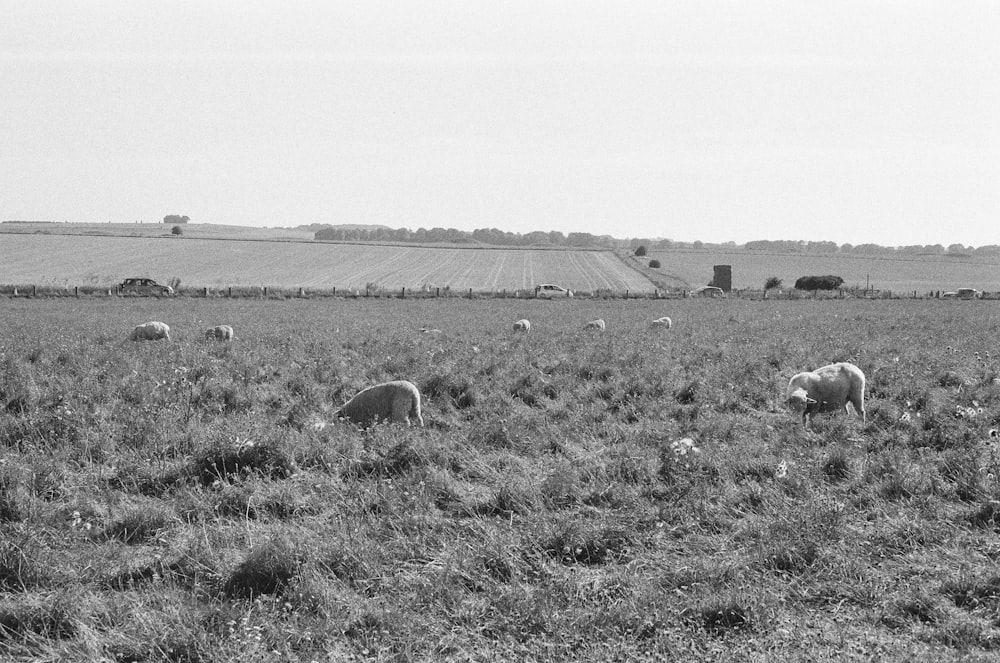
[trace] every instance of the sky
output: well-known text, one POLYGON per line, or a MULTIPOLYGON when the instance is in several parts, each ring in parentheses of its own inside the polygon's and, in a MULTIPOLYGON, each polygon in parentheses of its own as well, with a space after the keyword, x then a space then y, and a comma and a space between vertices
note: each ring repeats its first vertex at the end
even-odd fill
POLYGON ((1000 245, 1000 3, 994 1, 856 0, 452 1, 94 1, 0 0, 0 220, 156 222, 168 214, 189 215, 191 222, 283 227, 314 223, 382 224, 393 227, 495 228, 524 233, 537 230, 713 242, 783 239, 856 243, 1000 245))

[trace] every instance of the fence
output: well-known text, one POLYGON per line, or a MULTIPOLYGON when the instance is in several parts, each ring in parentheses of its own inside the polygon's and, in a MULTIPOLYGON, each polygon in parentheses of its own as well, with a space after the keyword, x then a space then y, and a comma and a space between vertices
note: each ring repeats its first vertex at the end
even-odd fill
MULTIPOLYGON (((355 288, 322 288, 255 286, 226 286, 222 287, 179 287, 173 297, 202 298, 311 299, 342 298, 430 299, 437 298, 492 299, 540 299, 534 289, 508 289, 492 290, 458 289, 447 287, 390 289, 381 287, 355 288)), ((688 298, 762 300, 863 299, 941 299, 944 292, 895 291, 884 289, 844 289, 824 291, 734 289, 727 295, 720 297, 697 295, 690 290, 657 290, 643 291, 601 289, 592 291, 574 291, 573 299, 683 299, 688 298)), ((77 298, 146 297, 142 295, 121 294, 116 286, 67 286, 20 284, 16 285, 0 285, 0 296, 11 298, 77 298)), ((1000 292, 982 292, 978 299, 1000 300, 1000 292)), ((567 299, 562 296, 551 299, 567 299)))

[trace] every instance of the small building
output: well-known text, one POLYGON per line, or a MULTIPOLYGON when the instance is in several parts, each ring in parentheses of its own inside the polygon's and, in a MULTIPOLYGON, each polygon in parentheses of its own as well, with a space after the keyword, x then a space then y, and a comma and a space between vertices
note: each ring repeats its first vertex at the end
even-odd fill
POLYGON ((713 278, 710 285, 721 289, 726 293, 732 292, 732 269, 731 265, 715 265, 713 278))

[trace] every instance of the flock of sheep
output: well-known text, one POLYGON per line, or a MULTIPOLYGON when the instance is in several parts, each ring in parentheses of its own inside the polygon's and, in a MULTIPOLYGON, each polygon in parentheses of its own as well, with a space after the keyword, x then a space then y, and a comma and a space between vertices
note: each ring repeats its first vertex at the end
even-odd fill
MULTIPOLYGON (((847 406, 849 402, 866 424, 866 414, 864 406, 865 374, 856 366, 845 361, 821 367, 813 371, 799 372, 791 378, 786 390, 785 403, 792 411, 801 416, 803 426, 808 429, 811 416, 817 413, 828 413, 842 410, 849 412, 847 406)), ((586 323, 583 329, 603 331, 607 328, 604 319, 596 319, 586 323)), ((531 331, 531 323, 526 318, 514 322, 513 331, 526 333, 531 331)), ((673 326, 671 318, 665 316, 651 321, 651 326, 669 329, 673 326)))
MULTIPOLYGON (((866 422, 864 399, 866 379, 864 373, 855 365, 845 362, 840 362, 809 371, 797 373, 789 381, 785 396, 785 404, 800 417, 803 425, 808 430, 812 414, 841 411, 849 412, 848 404, 852 405, 856 413, 866 422)), ((337 416, 365 428, 380 421, 423 425, 420 392, 414 384, 404 379, 372 385, 358 393, 337 411, 337 416)), ((170 327, 163 322, 152 321, 136 326, 128 337, 132 340, 170 340, 170 327)), ((233 328, 228 325, 217 325, 204 331, 205 338, 227 341, 235 339, 233 328)), ((528 319, 521 319, 512 324, 514 332, 529 333, 532 327, 528 319)), ((586 322, 584 329, 603 332, 607 326, 602 318, 586 322)), ((670 329, 673 323, 668 316, 651 321, 651 326, 670 329)), ((421 332, 439 332, 439 330, 421 329, 421 332)))

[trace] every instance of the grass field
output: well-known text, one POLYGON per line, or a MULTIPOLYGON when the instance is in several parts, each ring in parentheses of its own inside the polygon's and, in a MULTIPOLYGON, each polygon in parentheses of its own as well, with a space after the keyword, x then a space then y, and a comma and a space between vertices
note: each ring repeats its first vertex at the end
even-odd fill
POLYGON ((361 245, 305 242, 280 242, 173 238, 143 238, 8 234, 0 236, 0 283, 77 286, 90 285, 113 286, 127 276, 148 275, 164 283, 176 276, 188 287, 254 286, 363 288, 370 283, 393 289, 430 286, 489 291, 505 289, 533 289, 536 284, 553 282, 578 290, 610 289, 649 292, 655 288, 649 280, 609 251, 485 250, 410 246, 361 245))
POLYGON ((844 254, 825 255, 769 254, 742 251, 724 252, 708 250, 671 250, 667 251, 650 251, 645 260, 658 259, 663 267, 655 272, 670 275, 693 286, 707 285, 713 276, 713 265, 726 264, 733 266, 733 287, 761 289, 768 278, 774 275, 782 279, 786 288, 791 288, 800 276, 832 274, 843 277, 846 287, 864 287, 868 284, 877 289, 894 291, 903 294, 917 291, 921 296, 931 291, 950 291, 964 286, 986 291, 1000 291, 1000 261, 996 258, 964 258, 937 256, 904 257, 879 257, 844 254))
POLYGON ((841 276, 848 287, 869 285, 903 295, 970 287, 993 292, 1000 291, 1000 265, 996 259, 944 257, 873 257, 844 254, 828 255, 765 254, 742 251, 692 250, 653 251, 644 259, 627 257, 623 260, 606 251, 562 251, 408 245, 400 246, 312 243, 312 233, 296 230, 188 224, 182 237, 172 237, 164 224, 0 224, 0 285, 85 286, 109 287, 127 276, 146 275, 164 282, 176 276, 188 287, 251 286, 360 289, 371 283, 390 289, 430 286, 479 291, 528 289, 548 281, 583 292, 602 290, 649 292, 655 288, 690 289, 709 283, 715 264, 733 265, 733 287, 760 289, 769 276, 782 278, 787 289, 799 276, 832 274, 841 276), (660 260, 662 267, 653 271, 645 268, 650 259, 660 260), (33 228, 39 232, 10 233, 33 228), (72 231, 72 235, 53 234, 72 231))
POLYGON ((1000 421, 1000 381, 994 340, 1000 314, 991 302, 833 301, 228 300, 6 300, 0 312, 0 656, 5 660, 248 661, 394 660, 768 660, 993 661, 1000 646, 1000 468, 994 436, 1000 421), (807 434, 780 403, 789 375, 834 360, 853 360, 869 375, 867 426, 854 416, 825 417, 807 434), (381 426, 368 432, 329 422, 337 406, 365 385, 391 378, 411 379, 423 391, 425 427, 381 426), (131 325, 153 318, 172 325, 173 342, 126 343, 131 325), (238 340, 228 344, 201 339, 203 327, 233 323, 238 340), (582 325, 599 316, 609 323, 606 333, 584 333, 582 325), (530 335, 514 335, 509 325, 522 316, 533 321, 530 335), (674 318, 669 332, 648 327, 661 314, 674 318))

